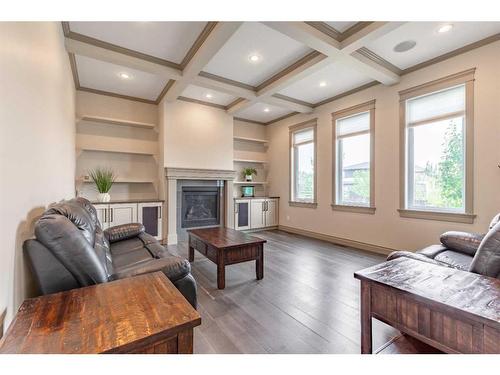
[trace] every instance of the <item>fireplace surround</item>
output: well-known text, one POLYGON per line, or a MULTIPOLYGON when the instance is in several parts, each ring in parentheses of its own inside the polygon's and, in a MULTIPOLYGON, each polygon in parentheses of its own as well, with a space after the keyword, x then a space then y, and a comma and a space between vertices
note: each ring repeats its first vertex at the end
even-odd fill
POLYGON ((187 239, 187 235, 186 230, 191 228, 205 226, 224 226, 232 228, 234 224, 233 183, 237 173, 233 170, 221 170, 166 167, 165 170, 166 184, 165 189, 166 207, 167 215, 165 215, 167 232, 167 244, 172 245, 176 244, 187 239), (182 219, 188 212, 182 212, 183 192, 183 188, 187 188, 186 190, 193 200, 190 202, 192 207, 190 217, 183 223, 189 222, 189 227, 182 225, 182 219), (214 187, 218 189, 219 203, 218 224, 214 223, 213 218, 208 218, 214 214, 205 212, 206 206, 214 205, 214 195, 215 191, 214 187), (200 196, 205 195, 212 196, 209 201, 205 201, 205 208, 200 202, 194 200, 196 195, 200 196))

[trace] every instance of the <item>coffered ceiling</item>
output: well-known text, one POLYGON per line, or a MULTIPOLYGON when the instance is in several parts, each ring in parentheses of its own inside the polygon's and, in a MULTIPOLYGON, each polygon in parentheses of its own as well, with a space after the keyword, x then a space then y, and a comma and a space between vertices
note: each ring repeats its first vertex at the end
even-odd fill
POLYGON ((342 95, 379 83, 386 85, 395 84, 406 73, 500 39, 500 22, 347 22, 330 21, 324 22, 62 22, 66 46, 72 65, 76 88, 156 104, 163 100, 186 100, 216 107, 242 119, 264 124, 298 113, 313 112, 314 108, 342 95))

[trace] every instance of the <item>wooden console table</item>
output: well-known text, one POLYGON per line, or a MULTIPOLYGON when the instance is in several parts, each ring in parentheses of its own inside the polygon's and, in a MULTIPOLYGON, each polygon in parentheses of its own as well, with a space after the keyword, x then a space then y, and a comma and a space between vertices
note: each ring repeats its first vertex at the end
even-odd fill
POLYGON ((26 300, 23 304, 0 344, 0 353, 57 353, 70 354, 125 353, 170 353, 193 354, 193 328, 201 324, 201 319, 199 315, 163 273, 157 272, 26 300))
POLYGON ((382 321, 411 336, 446 353, 500 353, 500 280, 468 272, 406 258, 399 258, 355 273, 355 277, 361 281, 361 353, 372 353, 372 317, 382 321))
POLYGON ((215 227, 217 228, 212 228, 188 230, 189 238, 189 261, 194 262, 194 249, 201 253, 217 265, 217 283, 218 289, 225 289, 225 266, 238 263, 255 260, 256 262, 256 278, 259 280, 264 277, 264 260, 263 245, 268 241, 228 228, 215 227))

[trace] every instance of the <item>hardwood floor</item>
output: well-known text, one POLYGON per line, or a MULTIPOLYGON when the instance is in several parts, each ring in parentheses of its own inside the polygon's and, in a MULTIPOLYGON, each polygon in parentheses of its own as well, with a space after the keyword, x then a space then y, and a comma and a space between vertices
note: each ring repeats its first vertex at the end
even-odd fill
MULTIPOLYGON (((353 278, 353 272, 381 262, 386 258, 380 255, 335 245, 322 241, 274 230, 260 232, 253 234, 268 241, 264 248, 264 280, 255 280, 255 261, 228 266, 226 270, 226 289, 217 290, 216 265, 200 254, 195 252, 195 260, 192 264, 192 272, 198 283, 198 310, 202 317, 202 325, 195 329, 194 348, 195 353, 360 353, 359 282, 353 278)), ((374 348, 378 348, 398 334, 393 328, 374 320, 374 348)), ((175 246, 169 246, 169 250, 187 258, 188 250, 186 242, 175 246)))

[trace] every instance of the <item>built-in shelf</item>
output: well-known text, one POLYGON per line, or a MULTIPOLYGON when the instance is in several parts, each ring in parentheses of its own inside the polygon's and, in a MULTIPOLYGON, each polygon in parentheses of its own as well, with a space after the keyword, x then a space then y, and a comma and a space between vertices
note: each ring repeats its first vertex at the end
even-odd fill
POLYGON ((239 185, 264 185, 268 184, 268 182, 258 181, 233 181, 234 184, 239 185))
POLYGON ((78 121, 99 122, 97 123, 125 126, 149 129, 153 129, 157 126, 155 124, 133 121, 118 119, 114 118, 110 118, 95 116, 85 115, 78 119, 78 121))
POLYGON ((264 145, 266 145, 268 144, 268 140, 252 138, 242 137, 235 136, 233 137, 234 141, 245 142, 256 143, 264 145))
POLYGON ((139 150, 127 149, 129 150, 121 149, 116 149, 108 147, 92 146, 81 146, 76 148, 78 149, 76 150, 87 151, 96 151, 101 152, 118 153, 129 154, 148 155, 152 156, 156 155, 155 153, 150 151, 139 150))
POLYGON ((267 161, 251 159, 233 159, 234 162, 241 163, 250 163, 261 164, 265 164, 269 163, 267 161))
MULTIPOLYGON (((141 178, 118 178, 113 182, 115 183, 130 184, 144 184, 155 183, 156 181, 155 179, 141 178)), ((76 182, 83 183, 94 183, 91 179, 87 180, 81 178, 76 180, 78 181, 76 182)))

